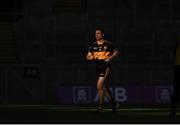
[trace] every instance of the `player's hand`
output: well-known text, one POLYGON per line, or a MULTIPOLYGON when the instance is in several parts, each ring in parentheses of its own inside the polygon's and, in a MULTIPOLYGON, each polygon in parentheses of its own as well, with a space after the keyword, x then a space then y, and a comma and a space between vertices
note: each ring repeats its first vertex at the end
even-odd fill
POLYGON ((93 56, 89 55, 87 56, 87 60, 93 60, 93 56))
POLYGON ((110 62, 111 60, 111 58, 107 58, 106 57, 105 62, 110 62))
POLYGON ((89 60, 93 60, 94 57, 93 57, 92 53, 88 52, 87 56, 86 54, 86 59, 89 60))

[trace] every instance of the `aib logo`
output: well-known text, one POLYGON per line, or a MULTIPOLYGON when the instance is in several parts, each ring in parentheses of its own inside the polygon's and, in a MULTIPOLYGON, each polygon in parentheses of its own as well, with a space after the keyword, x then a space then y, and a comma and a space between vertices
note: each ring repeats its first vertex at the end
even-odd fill
POLYGON ((169 103, 171 98, 172 92, 173 91, 172 87, 168 86, 158 86, 156 89, 156 101, 162 103, 169 103))
POLYGON ((91 92, 90 87, 86 86, 74 86, 73 89, 73 103, 90 103, 91 101, 91 92))

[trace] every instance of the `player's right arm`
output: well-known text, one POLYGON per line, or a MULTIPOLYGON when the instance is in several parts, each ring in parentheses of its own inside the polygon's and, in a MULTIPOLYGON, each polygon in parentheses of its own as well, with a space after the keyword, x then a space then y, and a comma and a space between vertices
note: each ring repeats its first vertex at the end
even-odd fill
POLYGON ((89 60, 93 60, 93 54, 90 52, 88 52, 86 56, 86 59, 89 60))

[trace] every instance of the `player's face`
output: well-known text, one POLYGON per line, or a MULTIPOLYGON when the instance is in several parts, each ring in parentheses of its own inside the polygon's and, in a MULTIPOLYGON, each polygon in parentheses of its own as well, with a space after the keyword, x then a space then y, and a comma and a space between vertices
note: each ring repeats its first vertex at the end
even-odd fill
POLYGON ((105 35, 100 31, 102 30, 96 30, 95 35, 96 39, 99 40, 103 39, 103 35, 105 35))

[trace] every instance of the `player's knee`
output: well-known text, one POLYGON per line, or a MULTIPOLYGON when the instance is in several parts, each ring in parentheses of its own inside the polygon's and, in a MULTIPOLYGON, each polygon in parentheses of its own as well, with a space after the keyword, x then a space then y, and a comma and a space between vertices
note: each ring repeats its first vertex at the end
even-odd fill
POLYGON ((101 86, 97 86, 97 90, 99 91, 103 91, 103 87, 101 86))

